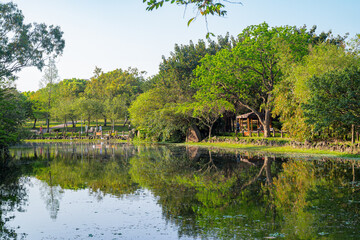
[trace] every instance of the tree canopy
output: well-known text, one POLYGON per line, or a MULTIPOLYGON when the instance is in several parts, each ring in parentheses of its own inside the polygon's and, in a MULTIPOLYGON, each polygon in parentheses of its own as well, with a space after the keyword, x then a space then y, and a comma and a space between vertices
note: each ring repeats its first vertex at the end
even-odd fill
POLYGON ((304 115, 304 111, 303 107, 308 101, 312 94, 307 83, 312 76, 319 76, 327 72, 345 68, 357 64, 356 58, 350 53, 346 51, 344 47, 338 46, 328 43, 322 43, 314 46, 310 46, 308 55, 304 57, 303 61, 292 64, 284 65, 282 68, 286 73, 281 82, 274 88, 275 100, 275 105, 273 113, 280 116, 280 119, 283 124, 283 129, 289 132, 291 136, 300 140, 309 139, 313 136, 312 126, 305 122, 307 119, 304 115))
POLYGON ((0 80, 3 81, 7 78, 13 78, 15 73, 25 67, 32 66, 42 69, 45 65, 45 61, 47 57, 52 56, 54 57, 62 53, 65 46, 65 42, 62 37, 63 33, 58 26, 47 26, 44 24, 32 23, 34 24, 25 24, 22 12, 18 9, 16 4, 11 2, 9 3, 0 3, 0 80))
POLYGON ((360 125, 360 68, 355 66, 354 66, 340 70, 334 70, 323 74, 319 76, 312 76, 307 83, 310 93, 309 101, 304 105, 305 115, 307 118, 307 122, 315 126, 315 131, 317 131, 332 126, 335 128, 345 128, 349 129, 351 125, 360 125))
POLYGON ((265 136, 269 136, 270 113, 273 107, 273 90, 275 85, 280 81, 282 74, 280 66, 283 60, 285 49, 289 53, 286 58, 291 58, 295 61, 302 58, 307 52, 307 47, 310 37, 305 30, 287 26, 283 27, 275 27, 271 28, 268 24, 263 23, 258 25, 250 26, 244 29, 242 33, 238 35, 238 41, 236 45, 233 49, 225 49, 212 56, 208 55, 201 60, 201 64, 196 70, 197 78, 194 79, 192 85, 200 89, 197 94, 201 94, 203 97, 210 96, 226 100, 238 107, 244 107, 256 114, 264 128, 264 132, 265 136), (284 50, 281 46, 287 46, 284 50))

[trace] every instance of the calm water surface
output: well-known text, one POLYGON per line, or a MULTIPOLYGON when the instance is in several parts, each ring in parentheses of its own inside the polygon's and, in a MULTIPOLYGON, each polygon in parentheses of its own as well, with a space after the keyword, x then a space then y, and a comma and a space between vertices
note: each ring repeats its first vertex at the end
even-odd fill
POLYGON ((167 145, 144 145, 112 144, 59 143, 55 144, 26 144, 11 149, 11 160, 2 160, 0 164, 0 239, 360 239, 360 161, 352 159, 339 159, 306 157, 302 156, 280 157, 250 152, 167 145))

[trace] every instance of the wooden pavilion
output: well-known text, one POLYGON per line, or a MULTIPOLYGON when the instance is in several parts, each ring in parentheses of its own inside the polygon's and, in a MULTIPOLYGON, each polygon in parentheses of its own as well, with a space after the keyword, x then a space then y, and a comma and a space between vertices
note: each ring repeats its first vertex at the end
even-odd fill
MULTIPOLYGON (((244 114, 236 116, 236 123, 239 123, 239 132, 245 132, 243 133, 247 136, 251 136, 251 135, 254 131, 258 132, 259 131, 263 131, 262 126, 259 120, 257 115, 253 112, 251 112, 249 113, 244 114)), ((270 128, 272 128, 271 123, 270 121, 270 128)))

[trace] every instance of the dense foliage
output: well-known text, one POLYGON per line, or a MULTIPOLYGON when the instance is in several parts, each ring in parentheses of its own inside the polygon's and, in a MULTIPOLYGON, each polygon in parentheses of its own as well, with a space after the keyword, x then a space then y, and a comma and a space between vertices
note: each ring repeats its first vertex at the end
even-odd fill
POLYGON ((21 126, 30 114, 31 110, 31 105, 29 101, 22 95, 12 88, 8 88, 4 89, 0 88, 0 106, 1 104, 0 113, 0 151, 7 148, 10 145, 16 143, 20 139, 22 131, 21 130, 21 126))
POLYGON ((17 8, 16 4, 9 2, 11 3, 0 3, 0 81, 4 81, 5 79, 14 77, 13 74, 28 66, 35 66, 41 69, 44 67, 46 58, 51 55, 56 56, 62 53, 65 45, 65 41, 62 38, 63 33, 58 26, 47 26, 44 24, 36 24, 38 23, 28 24, 24 24, 24 17, 21 11, 17 8))
POLYGON ((354 55, 346 51, 343 47, 326 43, 322 43, 311 48, 309 53, 302 62, 296 63, 291 65, 291 70, 287 70, 286 74, 280 83, 275 88, 275 105, 273 113, 279 115, 284 129, 289 132, 292 137, 302 140, 312 138, 314 133, 311 125, 306 122, 310 116, 306 117, 304 115, 304 104, 306 104, 313 93, 309 89, 307 82, 314 76, 318 76, 330 71, 341 69, 359 64, 358 58, 354 55))
POLYGON ((309 124, 314 125, 314 131, 318 131, 332 129, 331 134, 342 133, 347 133, 352 125, 360 126, 360 67, 353 67, 327 72, 319 76, 313 76, 307 83, 310 93, 310 97, 307 104, 304 105, 305 115, 309 124))
POLYGON ((32 108, 26 97, 11 87, 13 80, 17 78, 14 74, 25 67, 34 66, 41 70, 44 67, 46 59, 50 57, 55 57, 61 54, 65 46, 65 42, 62 37, 63 33, 58 26, 47 26, 44 24, 36 24, 38 23, 28 24, 24 23, 24 16, 14 3, 0 3, 0 107, 0 150, 2 151, 20 139, 21 124, 29 117, 35 115, 31 112, 32 108))
POLYGON ((226 100, 234 104, 237 108, 244 107, 253 112, 257 115, 263 127, 265 137, 268 137, 270 132, 270 116, 273 105, 273 90, 275 85, 280 81, 282 74, 280 64, 283 59, 283 45, 287 46, 287 57, 292 56, 295 60, 299 59, 307 53, 307 47, 310 37, 303 28, 299 30, 294 27, 282 27, 270 28, 268 24, 264 23, 263 24, 247 27, 238 37, 238 42, 233 49, 226 49, 213 56, 208 56, 203 59, 196 71, 198 78, 194 79, 193 85, 200 89, 197 94, 202 96, 202 98, 212 96, 217 98, 226 100))

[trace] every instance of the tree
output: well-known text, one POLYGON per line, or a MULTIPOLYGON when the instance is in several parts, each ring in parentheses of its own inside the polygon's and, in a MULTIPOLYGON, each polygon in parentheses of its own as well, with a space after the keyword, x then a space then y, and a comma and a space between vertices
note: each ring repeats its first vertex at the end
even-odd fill
POLYGON ((76 104, 76 109, 80 114, 83 118, 88 120, 88 124, 90 127, 91 119, 99 119, 100 116, 103 111, 103 108, 104 106, 102 101, 94 99, 90 99, 83 97, 81 97, 77 99, 76 104))
POLYGON ((356 34, 356 36, 350 40, 348 44, 350 51, 354 54, 358 56, 360 55, 360 34, 356 34))
POLYGON ((73 127, 74 129, 76 126, 76 118, 80 115, 76 108, 76 99, 83 95, 85 89, 89 81, 88 80, 80 79, 72 78, 74 79, 65 79, 57 84, 58 92, 56 98, 52 107, 52 112, 54 116, 65 120, 66 125, 66 119, 71 119, 73 127))
MULTIPOLYGON (((94 72, 95 76, 91 80, 87 86, 85 90, 85 94, 88 99, 95 99, 103 102, 108 100, 108 103, 112 102, 117 96, 121 96, 125 101, 127 108, 142 91, 142 85, 144 81, 143 72, 141 72, 135 68, 130 68, 126 70, 118 69, 105 73, 103 73, 97 66, 94 72)), ((105 126, 106 124, 106 111, 101 113, 105 120, 105 126)))
POLYGON ((46 58, 50 56, 56 57, 57 55, 61 54, 65 46, 65 42, 62 38, 63 33, 58 26, 50 26, 48 27, 44 24, 39 24, 35 23, 31 24, 25 24, 22 12, 18 9, 16 4, 9 2, 11 3, 0 3, 0 83, 8 79, 14 78, 14 74, 25 67, 34 66, 41 70, 44 67, 46 58))
POLYGON ((27 92, 22 92, 22 93, 27 99, 30 102, 31 106, 31 114, 29 115, 30 119, 32 119, 34 120, 33 129, 37 128, 36 127, 36 123, 38 119, 46 119, 46 112, 41 103, 40 98, 40 91, 32 92, 34 91, 29 91, 27 92))
POLYGON ((126 115, 127 109, 127 102, 126 104, 127 97, 125 97, 118 95, 120 96, 115 97, 111 99, 107 99, 104 104, 105 112, 105 116, 112 121, 112 131, 114 131, 115 127, 115 121, 121 117, 123 117, 126 115))
POLYGON ((50 131, 49 126, 50 116, 50 112, 54 99, 55 84, 59 83, 59 78, 58 71, 55 64, 55 60, 53 58, 49 58, 49 63, 47 67, 44 72, 44 75, 40 83, 40 87, 44 88, 45 97, 46 105, 45 103, 47 113, 46 120, 47 128, 47 132, 49 132, 50 131))
POLYGON ((182 114, 177 113, 177 109, 175 107, 175 103, 169 102, 167 97, 175 96, 172 92, 168 90, 165 93, 163 89, 155 88, 140 95, 132 104, 129 109, 129 111, 132 123, 140 130, 145 130, 148 137, 154 138, 156 140, 168 140, 174 137, 174 133, 178 131, 185 131, 186 126, 184 118, 182 114))
POLYGON ((205 125, 208 129, 208 138, 210 141, 213 126, 216 121, 227 111, 234 111, 234 106, 230 103, 226 101, 218 100, 210 100, 204 99, 206 100, 192 102, 194 103, 184 104, 183 106, 179 106, 178 111, 184 114, 188 114, 189 116, 198 120, 201 124, 205 125))
POLYGON ((264 137, 270 136, 270 116, 273 105, 273 90, 275 85, 280 81, 282 75, 280 64, 283 59, 279 46, 286 45, 291 53, 293 59, 301 59, 302 56, 307 54, 307 48, 310 36, 306 33, 306 29, 299 29, 287 26, 270 28, 268 24, 262 23, 263 24, 250 26, 244 29, 242 33, 238 35, 238 44, 232 49, 225 49, 212 56, 206 56, 201 61, 201 65, 197 68, 195 72, 197 76, 193 81, 192 85, 197 88, 204 98, 222 99, 234 104, 237 108, 244 107, 255 113, 264 129, 264 137))
POLYGON ((307 82, 313 76, 319 76, 327 72, 352 66, 358 61, 354 55, 347 52, 344 47, 326 43, 322 43, 318 45, 309 47, 309 54, 304 57, 303 61, 294 63, 285 64, 281 67, 285 73, 283 78, 279 84, 275 86, 274 93, 275 97, 274 102, 275 102, 273 114, 279 115, 284 130, 289 132, 290 136, 300 140, 309 139, 313 138, 313 132, 312 125, 306 124, 306 118, 303 111, 303 105, 307 103, 311 95, 307 82))
POLYGON ((303 106, 305 115, 307 118, 307 122, 315 126, 315 131, 326 129, 330 126, 334 126, 336 128, 344 128, 348 129, 352 126, 356 125, 360 125, 360 66, 353 66, 345 69, 331 71, 319 76, 314 76, 307 81, 310 93, 309 101, 303 106))
POLYGON ((8 88, 4 89, 0 88, 0 143, 0 153, 6 149, 12 144, 17 143, 21 138, 22 133, 21 130, 21 126, 25 121, 27 117, 31 114, 31 105, 24 95, 20 94, 19 92, 12 88, 8 88))

